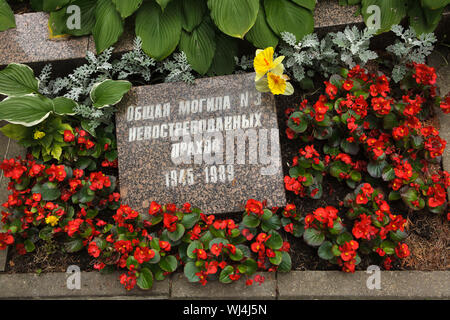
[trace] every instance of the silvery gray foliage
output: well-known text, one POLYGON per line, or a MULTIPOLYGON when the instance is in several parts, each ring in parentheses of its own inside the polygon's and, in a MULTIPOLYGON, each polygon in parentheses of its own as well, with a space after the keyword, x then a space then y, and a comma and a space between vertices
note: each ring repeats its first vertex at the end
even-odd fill
POLYGON ((392 77, 395 82, 401 81, 405 76, 407 72, 407 68, 406 65, 413 62, 418 63, 426 63, 426 57, 434 50, 434 44, 437 40, 433 33, 425 33, 418 36, 412 27, 406 30, 400 25, 394 25, 391 30, 400 38, 394 44, 387 47, 386 50, 395 56, 398 64, 395 65, 392 72, 392 77))
POLYGON ((312 34, 306 35, 299 43, 293 34, 286 32, 282 32, 282 39, 284 42, 280 47, 280 54, 286 57, 284 63, 287 71, 293 79, 299 82, 303 80, 307 77, 313 77, 315 72, 319 72, 325 77, 338 72, 341 66, 351 68, 358 64, 363 66, 370 60, 375 59, 379 56, 369 49, 370 40, 373 36, 373 32, 366 28, 362 32, 355 26, 352 28, 347 27, 343 32, 330 33, 320 40, 316 34, 312 34))
MULTIPOLYGON (((90 104, 89 93, 94 84, 110 78, 112 77, 111 71, 112 69, 112 65, 109 61, 113 50, 113 48, 109 48, 98 56, 88 51, 86 57, 87 63, 77 68, 70 74, 66 77, 53 80, 48 82, 46 86, 41 89, 49 96, 55 97, 62 94, 66 97, 81 103, 90 104)), ((43 76, 42 72, 40 77, 43 76)))
POLYGON ((240 58, 235 56, 234 58, 235 60, 236 66, 242 70, 238 70, 235 72, 236 74, 248 72, 248 70, 252 70, 253 69, 253 65, 254 57, 252 57, 248 55, 244 55, 240 58))
POLYGON ((310 34, 305 36, 298 44, 295 35, 287 32, 282 32, 282 38, 285 43, 280 46, 280 54, 285 56, 284 64, 287 71, 296 81, 300 82, 307 76, 312 77, 316 71, 321 73, 326 77, 331 74, 337 72, 339 63, 337 59, 338 53, 334 50, 330 35, 328 35, 321 40, 319 40, 317 34, 310 34))
POLYGON ((370 40, 374 35, 375 32, 371 29, 366 28, 361 31, 354 25, 352 28, 346 27, 344 31, 331 34, 332 41, 337 47, 341 61, 345 63, 350 68, 352 68, 358 64, 363 66, 370 60, 378 58, 377 54, 369 49, 370 44, 370 40))
POLYGON ((113 75, 117 75, 117 79, 126 79, 133 75, 137 75, 142 77, 146 82, 150 82, 151 78, 152 68, 156 65, 156 61, 143 52, 142 47, 142 40, 138 36, 134 41, 134 50, 123 54, 120 60, 113 63, 112 71, 113 75))
POLYGON ((161 73, 165 82, 169 82, 182 81, 192 83, 195 79, 190 66, 184 53, 176 53, 171 57, 161 62, 157 62, 142 51, 142 42, 139 37, 134 40, 134 49, 124 54, 117 60, 111 62, 112 58, 113 48, 109 48, 97 56, 93 53, 88 51, 86 55, 87 63, 75 69, 72 73, 65 77, 51 80, 51 65, 45 66, 38 78, 40 82, 40 91, 51 98, 57 97, 62 95, 75 101, 80 105, 74 111, 79 115, 88 121, 88 125, 91 129, 95 129, 102 122, 109 122, 114 112, 114 108, 107 108, 99 109, 92 107, 92 103, 89 97, 93 85, 108 79, 118 79, 122 80, 127 79, 132 76, 140 77, 144 80, 143 83, 150 83, 153 73, 161 73))
POLYGON ((82 104, 78 104, 74 109, 75 112, 86 120, 83 121, 83 128, 87 131, 92 132, 102 123, 109 123, 115 111, 115 108, 106 108, 100 109, 90 106, 82 104))
POLYGON ((51 78, 52 70, 52 65, 50 64, 48 64, 44 66, 44 67, 41 71, 41 72, 38 78, 39 82, 39 90, 42 94, 46 95, 50 95, 51 93, 48 89, 48 85, 51 78))
POLYGON ((161 73, 166 74, 164 82, 176 82, 180 81, 188 83, 193 83, 195 79, 194 75, 192 73, 192 69, 190 65, 187 60, 187 57, 185 53, 181 51, 182 52, 173 54, 172 58, 168 59, 159 63, 156 70, 161 73))

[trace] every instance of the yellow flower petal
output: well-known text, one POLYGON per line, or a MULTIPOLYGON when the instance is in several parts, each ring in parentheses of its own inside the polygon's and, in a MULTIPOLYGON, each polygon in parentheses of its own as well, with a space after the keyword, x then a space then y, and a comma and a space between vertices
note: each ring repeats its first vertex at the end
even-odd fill
POLYGON ((268 84, 268 80, 267 77, 264 77, 255 82, 255 86, 258 91, 263 93, 267 92, 271 92, 270 91, 268 84))
POLYGON ((274 68, 281 64, 285 57, 284 56, 281 56, 277 57, 274 61, 274 68))
POLYGON ((274 49, 273 47, 269 47, 263 50, 258 50, 254 60, 254 68, 257 75, 255 81, 257 81, 261 78, 270 70, 275 66, 274 63, 273 57, 274 53, 274 49))
POLYGON ((283 76, 284 70, 284 65, 280 63, 281 64, 279 64, 272 69, 271 72, 277 75, 282 76, 283 76))
POLYGON ((287 82, 286 84, 286 88, 284 93, 282 94, 287 95, 292 95, 294 93, 294 89, 291 83, 287 82))
POLYGON ((286 81, 283 77, 273 73, 269 72, 268 75, 268 84, 271 92, 275 95, 284 94, 284 93, 286 89, 286 81))

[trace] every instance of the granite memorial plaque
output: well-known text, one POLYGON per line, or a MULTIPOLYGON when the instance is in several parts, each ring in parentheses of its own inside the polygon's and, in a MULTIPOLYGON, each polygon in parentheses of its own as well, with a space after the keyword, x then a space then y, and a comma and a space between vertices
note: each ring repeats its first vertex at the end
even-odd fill
POLYGON ((183 204, 188 201, 195 207, 199 207, 206 214, 214 214, 242 211, 247 199, 267 200, 269 206, 282 206, 286 203, 281 162, 279 135, 274 98, 271 94, 262 94, 255 89, 254 74, 244 74, 200 79, 193 84, 171 83, 133 88, 120 105, 116 117, 118 148, 120 190, 124 202, 140 212, 146 213, 151 202, 183 204))

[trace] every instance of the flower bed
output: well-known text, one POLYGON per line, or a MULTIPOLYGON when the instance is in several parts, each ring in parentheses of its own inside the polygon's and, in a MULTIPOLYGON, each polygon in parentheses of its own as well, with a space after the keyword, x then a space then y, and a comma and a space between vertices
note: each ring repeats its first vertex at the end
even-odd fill
MULTIPOLYGON (((213 278, 227 284, 244 277, 248 285, 265 281, 256 271, 272 271, 287 272, 293 268, 336 269, 351 272, 373 263, 382 264, 385 269, 400 268, 398 261, 411 255, 406 242, 408 223, 424 210, 434 213, 440 222, 446 224, 448 173, 441 171, 440 162, 445 143, 431 124, 434 119, 433 105, 439 105, 444 112, 449 110, 449 97, 441 99, 436 94, 434 70, 421 63, 403 59, 395 72, 378 66, 369 71, 358 65, 345 69, 335 60, 320 61, 320 66, 311 66, 318 74, 302 73, 293 51, 285 62, 288 73, 297 83, 291 86, 280 68, 282 58, 273 59, 273 51, 262 51, 270 62, 263 71, 255 62, 259 89, 278 94, 300 91, 315 81, 318 93, 309 93, 309 99, 278 100, 281 122, 286 121, 283 157, 289 160, 285 181, 291 202, 286 208, 267 208, 264 201, 249 199, 244 214, 225 219, 205 214, 187 204, 152 204, 148 216, 121 204, 117 178, 117 155, 111 105, 116 104, 132 85, 125 79, 150 81, 153 72, 172 80, 193 81, 193 74, 183 54, 176 56, 173 61, 159 64, 141 53, 137 40, 137 50, 124 56, 118 63, 112 64, 104 57, 88 56, 90 66, 78 69, 71 77, 51 82, 45 69, 38 82, 30 69, 20 65, 10 65, 1 75, 6 82, 0 92, 10 97, 2 102, 1 118, 12 123, 1 129, 4 134, 21 142, 30 152, 25 159, 7 159, 0 165, 6 177, 11 179, 9 186, 11 192, 2 214, 6 232, 0 234, 0 249, 14 244, 13 259, 18 265, 17 255, 34 252, 37 245, 50 250, 54 244, 67 253, 84 251, 92 258, 94 268, 106 272, 116 269, 125 270, 119 281, 128 289, 137 286, 149 290, 154 280, 161 280, 181 268, 189 281, 204 284, 213 278), (20 113, 23 105, 39 107, 39 112, 20 113), (390 78, 404 78, 397 85, 380 72, 385 70, 390 78), (332 193, 334 198, 314 203, 332 193), (332 69, 338 72, 329 77, 324 75, 332 69), (324 261, 315 260, 316 251, 324 261), (304 243, 294 239, 303 236, 304 243)), ((364 47, 354 59, 364 60, 370 50, 364 47)), ((78 260, 85 262, 86 253, 78 260)), ((344 50, 347 45, 336 42, 344 50)))

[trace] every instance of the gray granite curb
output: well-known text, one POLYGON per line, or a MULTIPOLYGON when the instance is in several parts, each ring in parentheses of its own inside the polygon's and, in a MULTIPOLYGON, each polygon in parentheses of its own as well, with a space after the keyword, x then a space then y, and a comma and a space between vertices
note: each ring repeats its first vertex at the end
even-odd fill
POLYGON ((171 299, 207 300, 210 299, 225 299, 236 300, 240 299, 251 300, 272 300, 277 298, 276 289, 277 285, 276 280, 276 274, 272 273, 261 273, 261 275, 265 277, 265 282, 260 285, 256 284, 247 287, 244 280, 242 279, 231 284, 226 285, 216 281, 210 281, 204 286, 198 283, 189 283, 183 274, 175 274, 172 279, 171 292, 171 299))
POLYGON ((119 281, 119 273, 103 275, 98 272, 82 272, 80 280, 81 289, 68 289, 67 281, 70 274, 62 273, 48 273, 39 275, 35 274, 0 274, 0 299, 55 299, 59 298, 68 299, 70 298, 79 299, 100 298, 98 299, 120 297, 124 299, 130 298, 147 299, 165 299, 169 298, 169 280, 161 281, 155 281, 152 290, 147 291, 136 289, 129 291, 125 290, 123 286, 119 281))
POLYGON ((256 284, 247 287, 244 280, 227 285, 212 280, 205 286, 188 282, 183 274, 179 273, 170 278, 163 281, 155 281, 153 289, 147 291, 136 289, 127 292, 119 282, 118 277, 119 273, 104 275, 97 272, 81 272, 81 290, 71 290, 67 288, 67 280, 69 275, 65 273, 29 274, 0 274, 0 299, 131 299, 135 300, 146 299, 211 300, 300 300, 323 299, 377 299, 446 300, 450 299, 450 272, 446 271, 429 272, 413 271, 380 271, 380 289, 369 290, 366 284, 370 276, 363 271, 359 271, 353 274, 348 274, 338 271, 294 271, 284 274, 262 273, 267 280, 260 286, 256 284))
POLYGON ((339 271, 294 271, 292 272, 278 275, 278 285, 279 299, 396 299, 450 299, 450 272, 446 271, 427 272, 417 271, 386 271, 380 272, 380 289, 368 289, 367 283, 370 275, 363 271, 358 271, 353 274, 349 274, 339 271))

